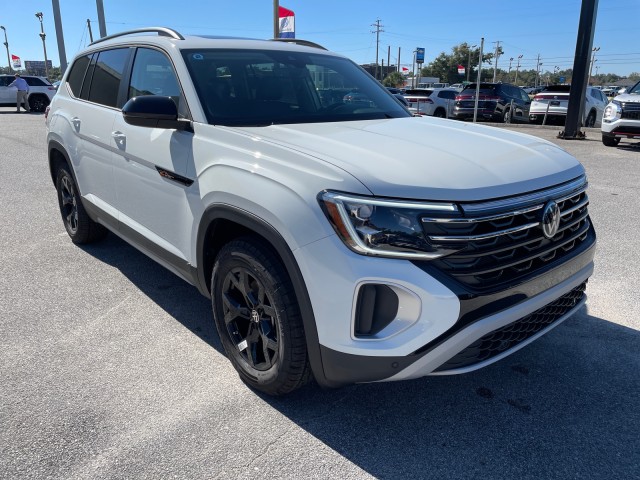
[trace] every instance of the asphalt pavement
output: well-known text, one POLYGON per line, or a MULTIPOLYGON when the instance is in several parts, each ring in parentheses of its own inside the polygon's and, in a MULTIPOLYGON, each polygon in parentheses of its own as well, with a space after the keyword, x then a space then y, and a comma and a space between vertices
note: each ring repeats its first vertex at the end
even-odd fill
POLYGON ((190 286, 111 234, 101 243, 80 248, 71 243, 61 221, 46 159, 44 116, 40 114, 14 114, 11 107, 0 107, 0 452, 0 479, 162 479, 166 478, 419 479, 627 479, 640 478, 640 298, 639 280, 640 142, 623 141, 618 148, 603 147, 598 130, 587 129, 587 140, 557 140, 558 127, 508 127, 561 145, 584 163, 590 180, 590 212, 598 234, 595 274, 589 282, 587 307, 542 338, 508 358, 472 374, 390 383, 366 384, 325 391, 313 385, 284 398, 268 398, 249 389, 240 380, 225 357, 211 319, 209 301, 190 286))

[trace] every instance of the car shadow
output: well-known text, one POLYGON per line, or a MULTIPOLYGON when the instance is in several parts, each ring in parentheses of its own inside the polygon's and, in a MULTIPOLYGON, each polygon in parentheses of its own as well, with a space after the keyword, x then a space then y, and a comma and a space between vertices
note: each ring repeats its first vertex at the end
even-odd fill
POLYGON ((192 332, 224 356, 224 351, 215 328, 212 316, 210 301, 205 297, 193 286, 189 284, 110 232, 103 241, 97 243, 79 246, 85 251, 97 259, 118 269, 139 289, 165 311, 192 332))
MULTIPOLYGON (((427 377, 411 381, 363 384, 328 391, 311 384, 285 397, 272 397, 256 392, 256 397, 285 416, 306 432, 373 477, 382 479, 439 478, 640 478, 640 419, 639 332, 591 315, 584 309, 531 345, 491 366, 464 375, 427 377)), ((139 289, 179 322, 220 353, 225 355, 211 317, 210 304, 198 291, 111 233, 103 242, 82 247, 87 253, 119 270, 139 289)), ((292 458, 305 452, 290 451, 292 458)))

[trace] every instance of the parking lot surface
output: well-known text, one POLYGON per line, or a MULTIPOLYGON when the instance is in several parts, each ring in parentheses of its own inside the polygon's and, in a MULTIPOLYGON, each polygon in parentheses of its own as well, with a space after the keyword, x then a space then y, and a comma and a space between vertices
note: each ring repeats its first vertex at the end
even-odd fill
POLYGON ((245 387, 225 357, 212 322, 209 301, 190 286, 111 234, 101 243, 81 248, 73 245, 64 230, 46 160, 44 117, 40 114, 14 114, 12 107, 0 107, 0 364, 0 478, 128 478, 145 479, 174 478, 426 478, 640 478, 640 303, 639 282, 640 141, 623 141, 618 148, 603 147, 598 130, 588 130, 586 141, 556 140, 558 128, 508 127, 561 145, 584 163, 590 180, 590 212, 599 237, 595 273, 589 283, 587 307, 547 335, 513 355, 478 372, 452 377, 430 377, 406 382, 357 385, 337 390, 322 390, 313 385, 284 398, 267 398, 245 387))

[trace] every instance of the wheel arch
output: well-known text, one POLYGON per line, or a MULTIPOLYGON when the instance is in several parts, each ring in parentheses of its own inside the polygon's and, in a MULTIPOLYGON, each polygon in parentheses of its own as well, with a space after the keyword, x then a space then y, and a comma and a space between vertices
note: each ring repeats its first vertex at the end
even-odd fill
POLYGON ((264 246, 270 249, 282 264, 292 282, 301 313, 304 327, 309 359, 315 379, 320 385, 330 387, 335 385, 326 379, 323 369, 318 335, 312 306, 303 276, 291 249, 280 233, 269 223, 249 212, 230 205, 221 204, 208 207, 202 216, 198 229, 196 242, 197 270, 197 286, 204 295, 211 297, 211 276, 216 256, 222 247, 231 240, 244 236, 252 236, 264 242, 264 246))
POLYGON ((74 179, 76 185, 78 185, 72 165, 68 154, 63 146, 58 141, 50 140, 48 146, 48 157, 51 180, 55 187, 56 179, 56 173, 59 168, 66 165, 74 179))

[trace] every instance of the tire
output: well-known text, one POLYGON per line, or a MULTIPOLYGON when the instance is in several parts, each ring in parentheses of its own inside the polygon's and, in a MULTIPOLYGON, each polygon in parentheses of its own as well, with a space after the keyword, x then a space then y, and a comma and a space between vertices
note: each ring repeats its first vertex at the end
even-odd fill
POLYGON ((590 112, 585 121, 585 125, 583 125, 587 128, 591 128, 595 127, 596 119, 596 114, 594 111, 590 111, 590 112))
POLYGON ((216 258, 212 274, 212 306, 215 324, 226 354, 242 380, 252 388, 273 395, 282 395, 298 389, 310 380, 311 374, 302 319, 291 281, 276 255, 249 236, 232 241, 223 247, 216 258))
POLYGON ((66 167, 61 167, 58 171, 56 178, 56 187, 60 211, 65 228, 73 243, 78 244, 87 244, 100 240, 106 236, 107 232, 105 227, 93 221, 88 215, 85 210, 77 187, 74 179, 66 167))
POLYGON ((507 106, 504 111, 503 116, 503 123, 511 123, 512 121, 512 119, 511 110, 509 106, 507 106))
POLYGON ((30 96, 28 100, 31 111, 36 112, 44 112, 46 108, 50 103, 48 98, 44 95, 38 94, 30 96))
POLYGON ((434 113, 434 117, 442 118, 446 118, 446 112, 442 108, 438 108, 434 113))
POLYGON ((606 146, 610 147, 614 147, 618 145, 621 139, 618 137, 603 134, 602 137, 602 143, 606 146))

